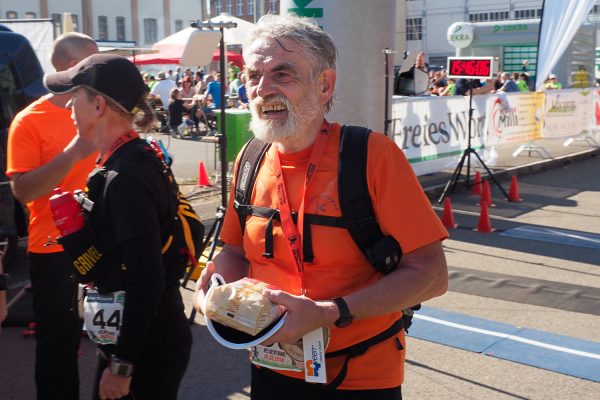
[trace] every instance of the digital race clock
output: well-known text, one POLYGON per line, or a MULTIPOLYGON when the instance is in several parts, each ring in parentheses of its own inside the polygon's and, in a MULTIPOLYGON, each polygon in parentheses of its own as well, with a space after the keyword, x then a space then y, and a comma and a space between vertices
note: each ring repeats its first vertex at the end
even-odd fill
POLYGON ((494 61, 493 57, 448 57, 447 77, 452 78, 483 79, 490 79, 494 74, 494 61))

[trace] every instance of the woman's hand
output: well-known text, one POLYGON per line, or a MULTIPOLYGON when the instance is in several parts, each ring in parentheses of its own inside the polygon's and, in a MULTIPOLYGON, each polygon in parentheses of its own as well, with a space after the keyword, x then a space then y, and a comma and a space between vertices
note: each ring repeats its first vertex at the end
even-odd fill
POLYGON ((102 375, 99 385, 99 396, 101 400, 110 399, 118 399, 122 397, 127 395, 130 391, 131 377, 123 377, 114 375, 110 372, 108 368, 105 368, 102 375))

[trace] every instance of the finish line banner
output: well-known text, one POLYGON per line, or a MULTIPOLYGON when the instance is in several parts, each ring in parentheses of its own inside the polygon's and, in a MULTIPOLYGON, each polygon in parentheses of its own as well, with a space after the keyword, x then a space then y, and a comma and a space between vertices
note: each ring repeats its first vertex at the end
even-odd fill
MULTIPOLYGON (((436 172, 450 168, 454 168, 468 144, 469 126, 469 97, 458 96, 442 97, 431 96, 415 98, 395 98, 392 107, 392 115, 391 130, 395 142, 404 152, 416 174, 421 175, 436 172)), ((484 141, 485 108, 487 96, 473 96, 473 124, 471 130, 472 139, 471 144, 474 149, 481 148, 484 141)))

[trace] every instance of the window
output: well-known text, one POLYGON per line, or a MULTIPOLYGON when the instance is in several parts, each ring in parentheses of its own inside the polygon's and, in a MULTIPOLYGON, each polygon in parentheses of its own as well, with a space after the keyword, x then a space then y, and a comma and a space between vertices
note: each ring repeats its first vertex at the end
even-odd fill
POLYGON ((247 15, 254 15, 255 0, 247 0, 247 15))
POLYGON ((35 19, 36 17, 36 13, 34 12, 26 12, 25 15, 25 19, 35 19))
POLYGON ((507 11, 503 11, 505 12, 491 12, 490 15, 490 21, 499 21, 508 20, 509 18, 509 12, 507 11))
POLYGON ((77 32, 81 31, 79 29, 78 19, 78 15, 74 14, 71 14, 72 21, 73 27, 73 31, 77 32))
POLYGON ((524 10, 515 10, 514 17, 515 20, 524 19, 537 18, 541 17, 541 9, 528 9, 524 10))
POLYGON ((53 22, 54 32, 54 37, 57 37, 62 34, 62 15, 60 14, 52 14, 51 17, 53 22))
POLYGON ((144 21, 144 43, 149 44, 154 44, 157 40, 158 36, 157 27, 157 20, 153 18, 145 18, 144 21))
POLYGON ((406 18, 406 40, 422 40, 422 18, 406 18))
POLYGON ((486 13, 488 12, 478 13, 469 13, 469 22, 473 22, 496 21, 509 20, 509 11, 503 11, 501 12, 494 12, 486 13))
POLYGON ((9 19, 17 19, 18 15, 16 11, 7 11, 6 14, 6 18, 9 19))
POLYGON ((174 21, 175 31, 176 32, 178 32, 182 30, 183 28, 183 20, 179 19, 178 19, 174 21))
POLYGON ((279 3, 275 0, 270 0, 269 3, 269 12, 274 13, 278 13, 277 4, 279 3))
POLYGON ((232 9, 233 11, 233 0, 226 0, 226 12, 231 15, 233 14, 232 9))
POLYGON ((489 17, 488 13, 470 13, 469 16, 469 22, 479 22, 488 21, 490 20, 489 17))
POLYGON ((237 15, 240 16, 244 15, 244 0, 237 0, 237 15))
POLYGON ((216 0, 215 3, 215 15, 218 15, 222 13, 222 0, 216 0))
POLYGON ((98 39, 101 40, 108 40, 108 24, 107 17, 105 16, 98 16, 98 39))
MULTIPOLYGON (((596 4, 596 6, 595 4, 590 12, 590 14, 600 14, 600 5, 596 4)), ((541 11, 540 9, 540 13, 541 15, 541 11)))
POLYGON ((116 37, 118 41, 124 41, 126 36, 125 31, 125 18, 123 17, 116 17, 116 37))

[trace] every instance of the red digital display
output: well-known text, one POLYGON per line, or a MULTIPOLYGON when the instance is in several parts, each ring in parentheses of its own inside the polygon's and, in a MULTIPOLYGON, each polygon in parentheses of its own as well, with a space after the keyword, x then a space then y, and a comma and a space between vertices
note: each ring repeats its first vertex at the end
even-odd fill
POLYGON ((483 79, 491 78, 493 73, 493 58, 468 57, 454 58, 449 57, 448 60, 448 77, 455 78, 485 78, 483 79))

